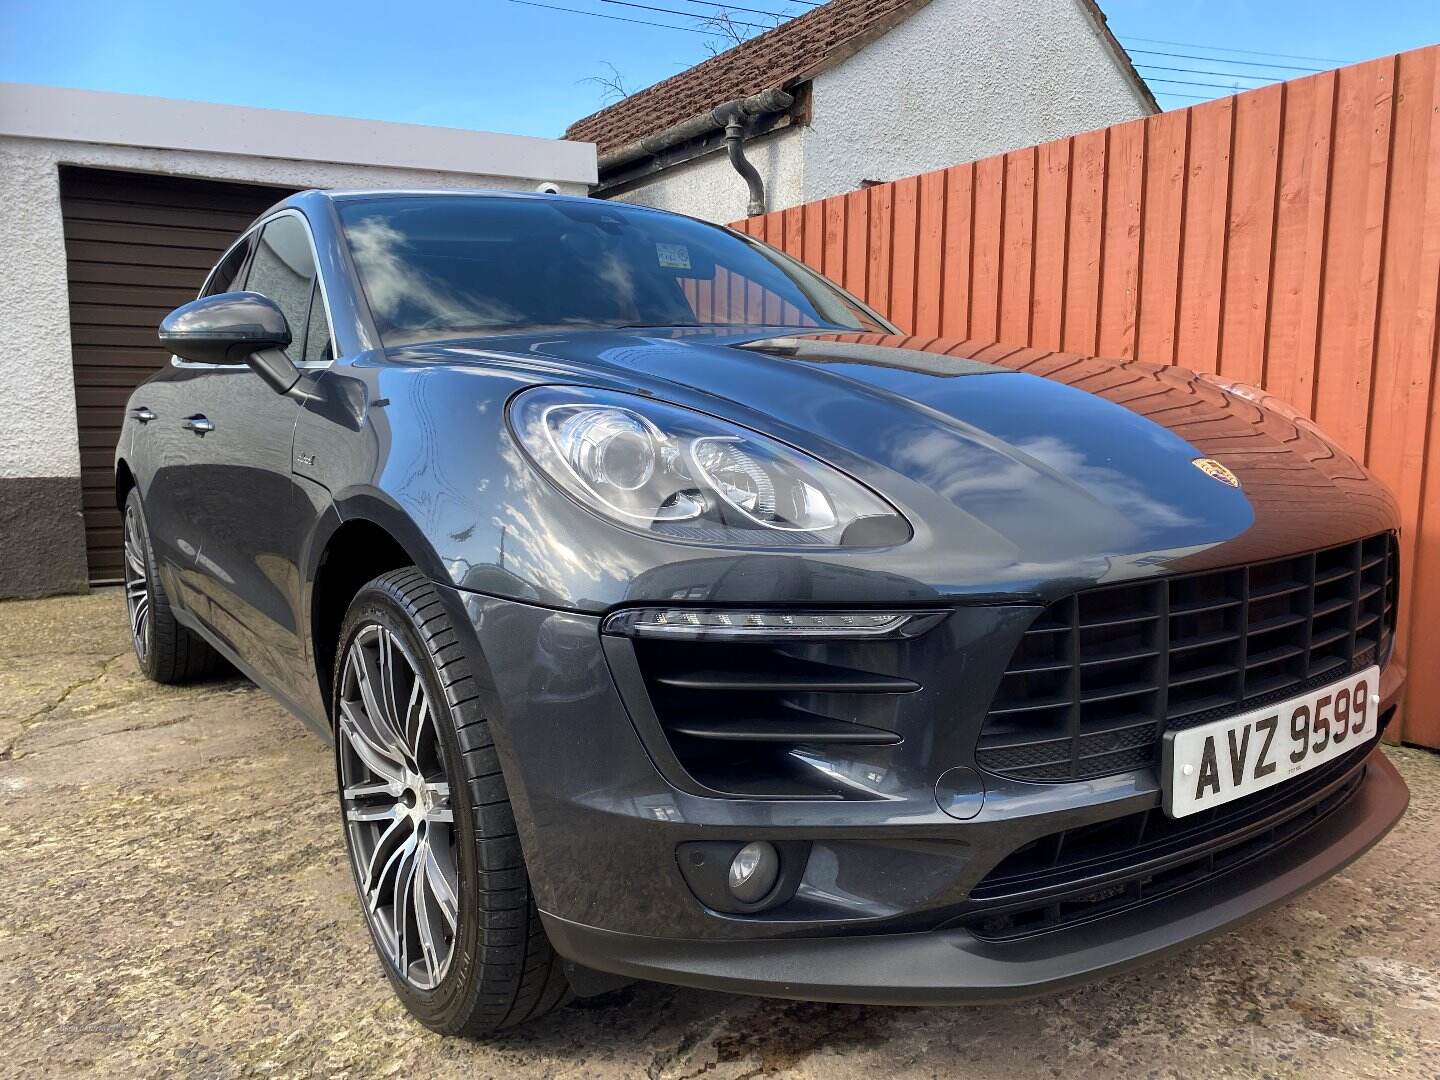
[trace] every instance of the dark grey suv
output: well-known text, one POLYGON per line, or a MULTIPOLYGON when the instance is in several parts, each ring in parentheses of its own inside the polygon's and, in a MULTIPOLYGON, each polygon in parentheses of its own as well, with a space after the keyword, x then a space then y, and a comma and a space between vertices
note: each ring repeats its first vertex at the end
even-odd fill
POLYGON ((228 660, 335 745, 338 801, 361 907, 392 984, 414 1015, 440 1032, 486 1032, 633 978, 791 997, 900 1004, 981 1001, 1046 990, 1152 958, 1254 914, 1335 872, 1381 837, 1405 810, 1406 788, 1376 745, 1402 694, 1405 673, 1392 654, 1398 587, 1395 503, 1379 483, 1304 420, 1252 389, 1169 368, 973 343, 910 339, 810 269, 752 239, 691 219, 589 199, 469 193, 305 192, 267 212, 223 257, 197 300, 168 315, 159 332, 176 357, 130 398, 116 461, 134 649, 147 675, 175 683, 228 660))

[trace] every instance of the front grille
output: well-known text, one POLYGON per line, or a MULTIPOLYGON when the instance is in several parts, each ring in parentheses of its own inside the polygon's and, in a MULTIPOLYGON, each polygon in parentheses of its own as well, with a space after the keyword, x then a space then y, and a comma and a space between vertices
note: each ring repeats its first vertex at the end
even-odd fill
POLYGON ((1098 777, 1157 764, 1163 732, 1243 712, 1305 691, 1385 659, 1393 640, 1398 589, 1398 551, 1392 534, 1384 533, 1338 547, 1244 566, 1081 591, 1048 606, 1023 635, 989 711, 975 752, 978 765, 990 772, 1027 781, 1058 782, 1098 777))
POLYGON ((971 890, 970 899, 980 911, 964 920, 977 935, 997 941, 1049 931, 1110 914, 1204 882, 1281 848, 1340 807, 1357 791, 1365 776, 1364 761, 1379 739, 1373 739, 1333 761, 1291 781, 1191 817, 1173 820, 1157 808, 1053 833, 1033 841, 1007 856, 971 890))

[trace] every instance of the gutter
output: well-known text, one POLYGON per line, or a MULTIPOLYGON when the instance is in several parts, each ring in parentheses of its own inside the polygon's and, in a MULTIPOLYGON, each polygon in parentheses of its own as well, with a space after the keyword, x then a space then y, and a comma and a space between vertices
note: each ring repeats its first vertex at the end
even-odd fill
POLYGON ((755 167, 745 157, 743 146, 747 128, 753 120, 785 112, 794 104, 795 96, 779 89, 767 89, 749 97, 732 100, 706 112, 602 155, 597 160, 602 183, 605 174, 648 157, 654 157, 682 144, 706 138, 716 132, 723 131, 728 158, 738 174, 745 179, 749 192, 748 215, 753 216, 764 212, 765 200, 763 181, 755 167))

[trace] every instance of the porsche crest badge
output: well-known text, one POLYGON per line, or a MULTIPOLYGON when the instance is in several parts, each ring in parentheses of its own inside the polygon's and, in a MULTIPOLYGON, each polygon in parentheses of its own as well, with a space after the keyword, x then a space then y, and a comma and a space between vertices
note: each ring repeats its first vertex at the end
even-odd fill
POLYGON ((1196 458, 1191 463, 1198 469, 1214 479, 1235 488, 1240 488, 1240 482, 1237 476, 1228 468, 1216 460, 1209 458, 1196 458))

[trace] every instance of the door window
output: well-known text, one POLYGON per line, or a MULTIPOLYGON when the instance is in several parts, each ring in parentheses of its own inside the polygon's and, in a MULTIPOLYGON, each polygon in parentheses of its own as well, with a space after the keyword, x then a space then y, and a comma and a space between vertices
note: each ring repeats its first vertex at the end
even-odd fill
POLYGON ((261 231, 245 288, 264 295, 275 302, 283 312, 292 335, 291 357, 296 363, 328 362, 334 357, 330 345, 331 333, 320 290, 307 227, 293 214, 272 219, 261 231))
POLYGON ((261 232, 246 284, 247 290, 260 293, 276 303, 284 314, 292 336, 292 353, 298 353, 303 346, 310 297, 315 277, 315 268, 306 227, 296 216, 288 215, 271 220, 261 232))

